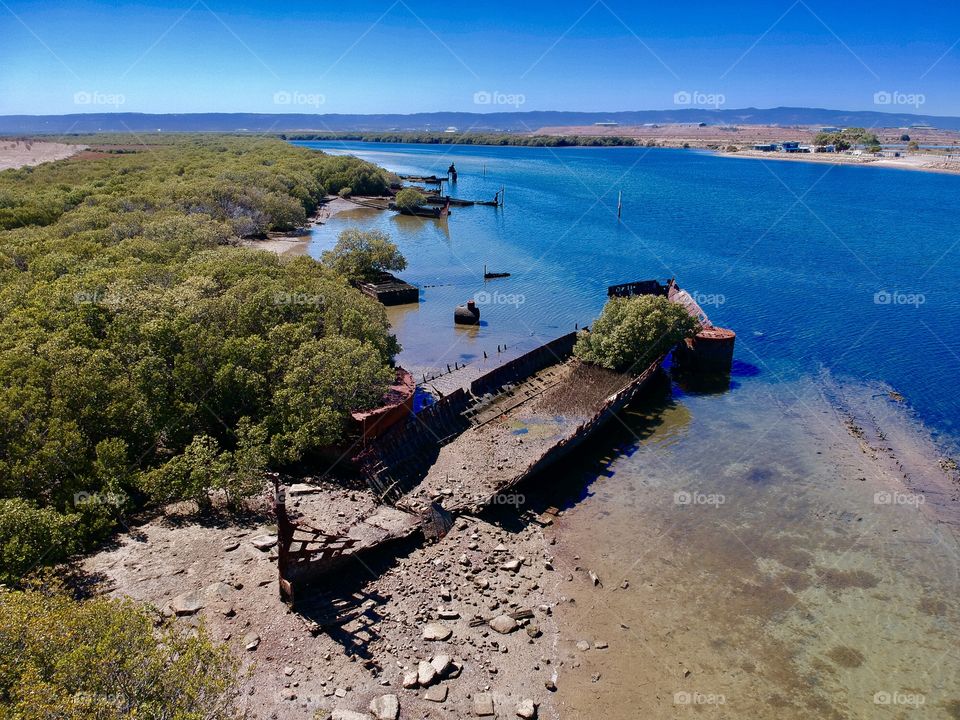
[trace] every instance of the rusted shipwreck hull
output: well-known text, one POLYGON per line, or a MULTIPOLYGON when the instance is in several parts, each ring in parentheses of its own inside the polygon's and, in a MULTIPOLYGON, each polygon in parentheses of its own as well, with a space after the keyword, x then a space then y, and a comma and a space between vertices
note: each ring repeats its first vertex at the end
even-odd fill
MULTIPOLYGON (((571 355, 577 334, 572 332, 507 363, 439 399, 436 403, 392 426, 367 443, 354 460, 381 505, 375 513, 352 526, 345 535, 331 536, 304 522, 291 521, 280 494, 277 506, 280 584, 283 597, 293 601, 311 582, 339 567, 346 560, 410 536, 442 537, 458 514, 473 513, 496 502, 497 498, 558 462, 586 442, 652 383, 668 353, 656 358, 639 374, 615 373, 585 365, 571 355), (536 425, 537 433, 526 436, 522 452, 510 449, 521 445, 509 429, 524 422, 536 425), (505 452, 511 457, 494 457, 505 452)), ((658 294, 680 303, 707 328, 714 328, 698 305, 673 282, 653 281, 610 287, 609 295, 658 294)))

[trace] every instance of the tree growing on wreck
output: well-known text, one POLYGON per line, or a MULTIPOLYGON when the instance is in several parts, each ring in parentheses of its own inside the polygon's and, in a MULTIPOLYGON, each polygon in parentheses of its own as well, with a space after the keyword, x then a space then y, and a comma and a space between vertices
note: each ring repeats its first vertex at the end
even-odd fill
POLYGON ((397 193, 395 200, 396 206, 402 210, 406 209, 411 210, 423 206, 426 202, 426 196, 414 188, 405 188, 397 193))
POLYGON ((617 371, 642 370, 681 341, 699 330, 700 324, 680 305, 660 296, 638 296, 629 298, 611 298, 590 331, 581 331, 574 349, 575 355, 584 361, 617 371))
POLYGON ((356 228, 342 231, 334 248, 322 254, 322 263, 337 273, 354 282, 375 280, 382 272, 401 271, 407 267, 406 261, 396 245, 390 240, 388 235, 380 231, 362 231, 356 228))

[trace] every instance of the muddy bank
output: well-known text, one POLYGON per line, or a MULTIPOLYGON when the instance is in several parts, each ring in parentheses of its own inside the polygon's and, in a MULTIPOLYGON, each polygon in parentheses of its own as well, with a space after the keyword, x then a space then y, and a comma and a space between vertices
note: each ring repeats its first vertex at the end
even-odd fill
POLYGON ((312 230, 316 227, 324 225, 329 219, 345 211, 357 209, 355 205, 344 199, 337 196, 328 196, 324 204, 319 207, 316 214, 308 220, 307 225, 302 229, 294 233, 272 233, 267 239, 257 240, 244 240, 240 243, 244 246, 273 252, 281 256, 290 257, 302 256, 307 254, 312 238, 312 230))

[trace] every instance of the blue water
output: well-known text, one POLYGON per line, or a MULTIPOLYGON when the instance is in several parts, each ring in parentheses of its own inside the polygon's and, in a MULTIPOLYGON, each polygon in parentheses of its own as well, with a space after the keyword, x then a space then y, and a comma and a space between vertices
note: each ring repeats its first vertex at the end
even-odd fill
POLYGON ((419 368, 471 360, 502 343, 525 347, 590 322, 602 308, 607 285, 640 279, 676 277, 681 286, 698 296, 714 323, 738 331, 737 359, 771 383, 793 380, 828 368, 839 376, 886 382, 904 396, 924 422, 949 439, 960 433, 960 255, 960 176, 860 167, 731 158, 695 151, 631 148, 528 148, 302 143, 332 153, 351 153, 401 173, 443 174, 452 160, 461 174, 454 196, 489 200, 502 185, 506 190, 504 208, 457 208, 445 223, 365 211, 337 216, 317 232, 311 253, 317 256, 343 227, 356 225, 387 230, 411 263, 403 277, 424 288, 422 306, 391 315, 405 349, 400 361, 419 368), (484 326, 473 332, 453 328, 453 306, 482 292, 484 326), (511 278, 483 283, 483 265, 514 274, 511 278), (617 197, 623 191, 623 220, 616 219, 617 197))

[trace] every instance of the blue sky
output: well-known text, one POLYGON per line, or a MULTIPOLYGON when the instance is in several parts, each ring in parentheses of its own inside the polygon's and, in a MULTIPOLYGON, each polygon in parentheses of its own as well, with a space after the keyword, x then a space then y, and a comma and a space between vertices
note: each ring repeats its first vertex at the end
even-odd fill
POLYGON ((433 0, 349 0, 345 2, 256 2, 216 0, 158 0, 148 3, 0 0, 0 114, 124 111, 143 112, 325 112, 348 113, 521 110, 577 110, 600 111, 673 108, 677 102, 735 107, 786 105, 907 111, 936 115, 960 115, 960 5, 953 1, 900 3, 755 0, 740 3, 602 0, 507 2, 437 2, 433 0), (875 94, 885 92, 895 106, 877 105, 875 94))

